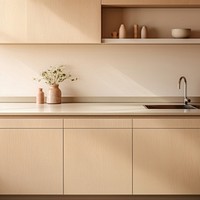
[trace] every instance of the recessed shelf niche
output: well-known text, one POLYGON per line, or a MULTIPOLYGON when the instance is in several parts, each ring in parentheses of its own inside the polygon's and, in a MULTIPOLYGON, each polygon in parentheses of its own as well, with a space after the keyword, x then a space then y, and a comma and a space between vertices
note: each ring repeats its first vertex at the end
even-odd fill
MULTIPOLYGON (((200 19, 200 7, 194 8, 168 8, 158 7, 154 8, 146 7, 143 8, 139 7, 102 7, 102 43, 112 43, 112 41, 115 43, 123 43, 123 39, 121 42, 116 42, 117 39, 113 40, 105 40, 107 39, 111 39, 112 37, 111 33, 114 31, 118 31, 121 23, 125 25, 127 33, 127 39, 133 39, 133 25, 138 23, 139 27, 145 25, 148 29, 148 39, 159 39, 156 43, 162 42, 163 44, 168 42, 178 44, 182 43, 191 44, 199 43, 200 33, 200 28, 199 24, 198 19, 200 19), (180 41, 174 40, 171 35, 171 28, 191 28, 192 32, 189 41, 185 42, 189 39, 181 39, 180 41), (163 39, 169 39, 167 40, 161 40, 163 39)), ((138 38, 135 42, 131 40, 124 40, 125 43, 135 43, 139 44, 138 38)), ((146 43, 153 43, 157 40, 152 40, 146 43)), ((145 43, 142 39, 140 43, 145 43)))

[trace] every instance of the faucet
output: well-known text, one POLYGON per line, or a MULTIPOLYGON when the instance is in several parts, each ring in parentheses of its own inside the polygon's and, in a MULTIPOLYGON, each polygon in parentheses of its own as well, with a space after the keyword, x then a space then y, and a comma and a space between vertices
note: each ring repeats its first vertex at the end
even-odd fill
POLYGON ((179 89, 181 89, 181 82, 183 79, 184 83, 184 105, 186 105, 190 102, 192 101, 187 97, 187 81, 185 77, 183 76, 181 76, 179 80, 179 89))

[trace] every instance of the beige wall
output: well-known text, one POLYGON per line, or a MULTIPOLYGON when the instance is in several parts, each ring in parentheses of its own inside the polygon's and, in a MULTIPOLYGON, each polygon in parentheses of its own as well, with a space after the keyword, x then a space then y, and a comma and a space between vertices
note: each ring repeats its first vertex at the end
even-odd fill
POLYGON ((25 45, 13 46, 15 45, 0 45, 0 96, 35 96, 38 87, 41 86, 47 91, 45 84, 39 84, 32 79, 36 76, 43 70, 47 68, 51 65, 62 64, 67 64, 72 72, 80 78, 77 82, 66 82, 61 85, 63 96, 179 96, 183 93, 177 89, 177 83, 180 76, 183 75, 187 77, 188 81, 188 90, 189 96, 200 96, 200 46, 180 45, 181 46, 159 45, 151 45, 100 45, 25 45))

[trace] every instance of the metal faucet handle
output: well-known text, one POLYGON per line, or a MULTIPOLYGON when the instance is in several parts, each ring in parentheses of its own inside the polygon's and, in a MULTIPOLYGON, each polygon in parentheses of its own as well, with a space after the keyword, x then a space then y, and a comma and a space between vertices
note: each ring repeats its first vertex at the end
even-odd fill
POLYGON ((191 99, 190 99, 186 97, 184 100, 184 102, 186 105, 191 102, 191 99))

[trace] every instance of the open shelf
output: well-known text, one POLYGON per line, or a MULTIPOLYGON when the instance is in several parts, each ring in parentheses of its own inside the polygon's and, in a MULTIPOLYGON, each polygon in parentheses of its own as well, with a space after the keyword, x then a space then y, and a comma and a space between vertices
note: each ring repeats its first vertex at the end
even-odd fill
POLYGON ((163 7, 159 8, 134 7, 115 7, 111 6, 102 8, 102 44, 123 44, 154 45, 200 45, 200 31, 198 22, 199 21, 195 20, 200 18, 200 7, 192 8, 176 8, 172 7, 168 8, 163 7), (171 34, 171 30, 175 28, 189 28, 192 30, 191 33, 190 38, 182 39, 176 39, 172 38, 171 34), (141 31, 141 27, 145 25, 147 28, 148 35, 147 39, 134 38, 134 30, 133 28, 136 23, 139 27, 139 38, 141 31), (119 28, 121 24, 125 24, 126 34, 126 39, 118 39, 112 38, 112 32, 116 32, 119 33, 119 28))
POLYGON ((103 39, 102 40, 102 44, 136 44, 140 45, 144 44, 155 44, 160 45, 164 44, 175 45, 187 45, 185 44, 199 45, 200 43, 200 38, 196 38, 192 39, 191 38, 185 39, 178 39, 168 38, 150 39, 151 38, 143 39, 119 39, 105 38, 103 39))

